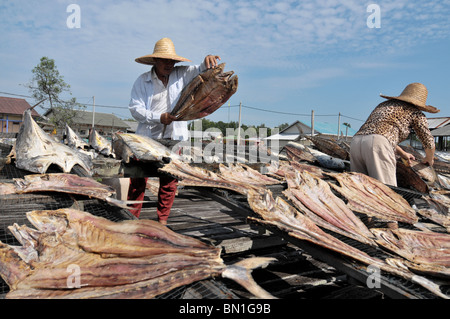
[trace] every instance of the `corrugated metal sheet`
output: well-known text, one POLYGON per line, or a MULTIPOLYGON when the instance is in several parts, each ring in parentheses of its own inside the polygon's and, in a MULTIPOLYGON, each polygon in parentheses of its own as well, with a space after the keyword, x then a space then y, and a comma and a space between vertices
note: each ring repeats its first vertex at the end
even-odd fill
POLYGON ((450 117, 440 117, 438 118, 427 118, 429 128, 431 129, 435 129, 446 126, 446 125, 450 124, 450 117))
MULTIPOLYGON (((4 97, 0 97, 0 114, 9 114, 20 115, 22 116, 25 110, 31 107, 31 106, 25 99, 15 98, 4 97)), ((39 116, 39 115, 33 108, 32 112, 32 116, 35 117, 39 116)))
POLYGON ((431 132, 433 136, 450 136, 450 125, 446 125, 448 126, 441 127, 437 129, 433 130, 431 132))

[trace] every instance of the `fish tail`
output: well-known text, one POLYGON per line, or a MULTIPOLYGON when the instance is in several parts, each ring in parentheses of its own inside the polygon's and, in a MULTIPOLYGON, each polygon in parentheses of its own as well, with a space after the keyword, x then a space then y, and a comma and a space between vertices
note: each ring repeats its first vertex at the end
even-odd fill
POLYGON ((418 284, 430 291, 434 293, 436 295, 444 299, 450 299, 450 297, 445 294, 441 292, 440 287, 439 285, 431 281, 424 277, 417 275, 413 275, 411 279, 412 279, 413 282, 418 284))
POLYGON ((251 271, 256 268, 262 267, 266 267, 269 263, 277 259, 274 258, 256 257, 254 258, 248 258, 235 264, 229 266, 222 272, 222 276, 225 278, 231 279, 235 281, 245 288, 254 295, 259 298, 264 299, 277 299, 261 287, 255 282, 251 275, 251 271))

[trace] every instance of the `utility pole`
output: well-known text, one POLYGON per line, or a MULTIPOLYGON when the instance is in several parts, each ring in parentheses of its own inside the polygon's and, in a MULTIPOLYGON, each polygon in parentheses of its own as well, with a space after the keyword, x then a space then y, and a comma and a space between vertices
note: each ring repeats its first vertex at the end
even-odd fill
POLYGON ((240 140, 241 124, 241 112, 242 102, 240 102, 239 109, 239 115, 238 128, 237 145, 240 145, 240 140))
POLYGON ((338 126, 337 139, 338 141, 340 134, 340 126, 341 114, 339 111, 338 120, 338 126))
POLYGON ((92 124, 92 128, 94 128, 95 114, 95 96, 93 96, 93 109, 92 124))

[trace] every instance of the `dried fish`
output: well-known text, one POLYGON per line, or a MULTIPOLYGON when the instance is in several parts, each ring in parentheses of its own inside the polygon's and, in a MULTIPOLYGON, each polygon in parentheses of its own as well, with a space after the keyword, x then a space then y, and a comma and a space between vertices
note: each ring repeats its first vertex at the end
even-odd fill
POLYGON ((296 179, 291 176, 287 177, 288 189, 284 193, 294 204, 298 209, 312 219, 317 224, 325 228, 336 232, 348 237, 369 245, 376 246, 373 235, 362 221, 348 208, 345 203, 332 192, 328 183, 320 179, 305 171, 296 173, 296 179))
POLYGON ((280 184, 279 180, 272 178, 258 172, 247 165, 240 163, 232 164, 234 163, 228 163, 228 165, 220 164, 219 165, 220 174, 224 179, 233 181, 237 183, 245 183, 250 184, 254 186, 260 187, 268 185, 273 185, 280 184))
POLYGON ((13 183, 0 183, 0 195, 19 194, 41 192, 57 192, 81 195, 102 200, 123 208, 130 208, 126 205, 138 203, 142 201, 124 201, 114 198, 116 192, 112 187, 98 182, 90 177, 81 177, 73 174, 57 173, 53 173, 51 174, 40 174, 26 175, 23 179, 15 178, 13 183))
POLYGON ((14 247, 0 243, 0 274, 10 287, 10 291, 5 298, 151 298, 183 285, 214 276, 222 276, 236 281, 260 298, 274 298, 255 283, 250 273, 253 268, 266 266, 274 258, 251 258, 227 267, 220 257, 220 249, 190 237, 175 233, 157 222, 149 220, 127 220, 120 222, 115 222, 80 211, 69 209, 62 209, 54 211, 34 211, 27 213, 27 217, 37 230, 13 225, 13 234, 17 236, 20 242, 35 249, 37 258, 24 260, 14 247), (79 281, 77 285, 69 285, 70 267, 74 265, 79 268, 79 281))
POLYGON ((269 190, 262 192, 258 192, 249 190, 247 198, 249 204, 253 211, 258 214, 261 218, 249 217, 248 219, 264 225, 275 227, 285 232, 290 236, 302 240, 304 240, 349 257, 368 265, 376 266, 381 270, 411 281, 418 284, 432 292, 441 298, 450 299, 450 298, 441 291, 439 285, 432 281, 424 277, 415 274, 401 267, 391 265, 376 257, 372 257, 358 249, 346 244, 335 237, 326 233, 322 230, 311 220, 306 216, 300 213, 280 197, 274 200, 272 194, 269 190))
POLYGON ((179 159, 180 157, 168 148, 157 141, 148 137, 136 134, 128 133, 116 133, 113 140, 113 148, 117 158, 128 164, 132 158, 140 161, 161 162, 167 163, 174 159, 179 159))
POLYGON ((211 187, 228 189, 241 194, 246 194, 247 189, 258 187, 248 183, 242 182, 244 181, 237 182, 233 180, 229 180, 220 175, 201 167, 195 166, 185 162, 177 161, 173 161, 158 170, 162 172, 170 175, 180 180, 182 185, 188 186, 211 187))
POLYGON ((415 211, 403 197, 381 182, 364 174, 352 172, 346 172, 344 173, 328 173, 326 174, 334 178, 339 182, 340 186, 330 183, 330 186, 344 196, 348 201, 347 205, 354 211, 359 212, 386 222, 402 222, 410 224, 415 224, 418 220, 415 211))
POLYGON ((311 163, 313 163, 317 161, 316 159, 309 151, 304 145, 294 142, 289 142, 285 147, 284 145, 284 149, 289 160, 296 162, 301 161, 305 161, 311 163))
POLYGON ((399 229, 375 229, 370 229, 375 234, 377 243, 378 243, 389 250, 410 261, 417 264, 434 265, 445 267, 450 267, 450 234, 431 232, 426 232, 399 228, 399 229))
POLYGON ((90 130, 89 139, 89 145, 100 154, 101 154, 108 157, 115 157, 114 153, 112 151, 112 142, 107 139, 101 135, 93 128, 90 130))
POLYGON ((238 85, 238 78, 233 71, 224 72, 225 64, 223 63, 215 68, 211 68, 200 74, 191 81, 181 92, 180 97, 171 114, 175 116, 178 121, 187 121, 201 118, 213 113, 219 108, 237 91, 238 85))
POLYGON ((31 117, 31 110, 26 110, 23 117, 23 121, 16 140, 15 151, 16 155, 15 164, 18 168, 37 173, 46 173, 49 167, 53 164, 59 167, 65 173, 69 173, 72 169, 76 165, 82 168, 88 175, 92 175, 92 169, 93 165, 91 159, 86 155, 73 149, 68 146, 56 141, 47 134, 31 117))
POLYGON ((89 144, 84 141, 67 123, 65 127, 65 132, 66 142, 68 146, 76 149, 78 148, 83 150, 87 150, 90 148, 89 144))
POLYGON ((429 219, 446 228, 450 234, 450 207, 448 203, 443 200, 436 198, 424 196, 423 198, 428 205, 429 206, 425 208, 421 208, 417 210, 419 214, 429 219))
POLYGON ((318 150, 333 157, 338 158, 342 160, 350 160, 350 156, 348 151, 336 142, 330 139, 325 138, 320 136, 312 136, 304 135, 304 137, 313 142, 313 143, 318 150))

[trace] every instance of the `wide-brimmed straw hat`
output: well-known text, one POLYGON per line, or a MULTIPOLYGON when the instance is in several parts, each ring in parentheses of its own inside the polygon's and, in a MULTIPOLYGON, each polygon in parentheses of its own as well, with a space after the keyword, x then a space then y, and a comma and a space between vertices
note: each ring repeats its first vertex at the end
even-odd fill
POLYGON ((428 93, 427 88, 423 84, 419 83, 412 83, 407 86, 403 91, 400 96, 395 97, 387 96, 380 94, 381 97, 388 99, 394 99, 404 101, 414 105, 419 109, 426 112, 433 113, 438 113, 440 110, 432 106, 426 104, 427 97, 428 93))
POLYGON ((176 54, 174 45, 171 39, 167 38, 163 38, 156 42, 153 53, 148 55, 143 56, 135 59, 136 62, 144 64, 151 65, 155 64, 155 58, 169 59, 173 60, 177 62, 191 62, 191 60, 187 59, 176 54))

